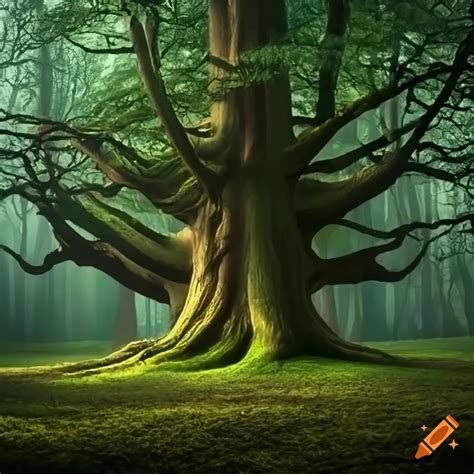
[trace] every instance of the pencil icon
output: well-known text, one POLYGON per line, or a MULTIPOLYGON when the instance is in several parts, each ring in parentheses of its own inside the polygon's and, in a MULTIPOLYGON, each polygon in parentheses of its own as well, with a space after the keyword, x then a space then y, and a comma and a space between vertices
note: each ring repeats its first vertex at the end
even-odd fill
POLYGON ((430 455, 459 427, 459 423, 450 415, 449 415, 439 423, 419 444, 418 449, 415 455, 416 460, 430 455))

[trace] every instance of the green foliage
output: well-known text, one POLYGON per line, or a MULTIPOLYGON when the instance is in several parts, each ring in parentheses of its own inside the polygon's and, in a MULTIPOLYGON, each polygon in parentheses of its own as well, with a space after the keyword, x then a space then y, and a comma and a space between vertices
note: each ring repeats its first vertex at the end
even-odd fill
POLYGON ((110 65, 109 69, 92 88, 81 104, 80 108, 82 112, 81 123, 88 128, 104 131, 121 131, 131 124, 140 124, 144 125, 154 120, 154 114, 147 100, 138 76, 135 62, 130 58, 123 58, 115 61, 110 65))

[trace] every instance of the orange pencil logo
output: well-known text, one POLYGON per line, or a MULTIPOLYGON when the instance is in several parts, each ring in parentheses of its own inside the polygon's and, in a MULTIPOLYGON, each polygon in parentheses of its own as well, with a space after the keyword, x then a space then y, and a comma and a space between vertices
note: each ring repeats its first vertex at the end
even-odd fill
POLYGON ((418 449, 415 455, 416 460, 430 455, 459 427, 459 423, 450 415, 449 415, 439 423, 419 444, 418 449))

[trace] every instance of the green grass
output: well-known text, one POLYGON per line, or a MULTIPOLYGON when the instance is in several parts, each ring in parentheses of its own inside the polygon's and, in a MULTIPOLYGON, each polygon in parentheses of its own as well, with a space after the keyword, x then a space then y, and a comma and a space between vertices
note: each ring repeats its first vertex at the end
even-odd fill
MULTIPOLYGON (((285 363, 281 369, 275 366, 243 371, 235 368, 196 373, 174 373, 142 368, 135 371, 82 378, 68 377, 52 380, 12 377, 7 369, 0 372, 0 472, 5 473, 23 472, 118 473, 334 473, 472 473, 474 469, 474 376, 474 339, 458 339, 372 344, 394 353, 431 358, 445 356, 466 361, 461 368, 402 368, 340 362, 321 359, 297 360, 285 363), (453 415, 461 424, 454 437, 459 444, 455 451, 444 443, 431 457, 415 462, 414 454, 423 434, 419 427, 425 423, 431 429, 447 414, 453 415)), ((36 364, 32 351, 24 351, 28 365, 39 365, 45 361, 45 353, 39 353, 36 364)), ((91 355, 90 348, 69 346, 70 353, 91 355)), ((57 362, 65 360, 59 349, 51 360, 57 362)), ((0 364, 7 365, 12 356, 4 357, 0 353, 0 364)))
POLYGON ((0 367, 28 367, 42 365, 49 365, 64 362, 73 362, 93 358, 102 357, 111 352, 111 345, 109 342, 97 341, 81 341, 83 342, 59 343, 44 344, 36 343, 12 344, 0 343, 0 367))
POLYGON ((423 340, 398 341, 378 343, 369 343, 369 345, 380 349, 406 357, 431 358, 445 358, 459 360, 465 360, 474 362, 474 338, 464 337, 466 338, 440 338, 423 340))

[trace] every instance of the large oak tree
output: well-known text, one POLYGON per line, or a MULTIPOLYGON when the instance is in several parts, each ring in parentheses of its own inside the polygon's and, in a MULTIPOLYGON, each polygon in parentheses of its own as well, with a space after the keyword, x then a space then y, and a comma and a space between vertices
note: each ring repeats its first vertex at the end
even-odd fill
MULTIPOLYGON (((330 0, 323 11, 323 37, 315 41, 315 78, 294 73, 289 44, 299 36, 289 27, 288 8, 295 10, 298 2, 279 0, 209 0, 206 4, 208 27, 208 53, 203 49, 200 66, 207 67, 208 81, 197 71, 194 83, 207 84, 202 92, 209 107, 206 113, 180 114, 179 101, 168 90, 160 39, 164 28, 170 28, 171 1, 89 2, 74 14, 93 15, 79 27, 93 30, 96 24, 109 25, 105 46, 86 44, 69 28, 46 28, 51 43, 65 37, 76 49, 89 54, 134 56, 140 86, 133 89, 137 99, 122 104, 121 117, 127 117, 137 102, 144 100, 154 116, 146 145, 138 146, 129 132, 80 126, 77 121, 59 122, 29 115, 2 112, 2 134, 11 144, 2 148, 2 161, 21 165, 2 169, 9 184, 0 188, 0 198, 18 195, 34 204, 51 225, 61 247, 47 256, 41 266, 32 265, 4 246, 27 272, 40 274, 67 260, 102 270, 135 292, 168 304, 177 320, 169 334, 159 340, 135 342, 105 359, 81 365, 82 369, 120 363, 179 361, 190 367, 214 367, 243 360, 284 358, 303 354, 363 360, 386 360, 389 356, 342 340, 323 321, 312 304, 311 295, 327 285, 354 284, 369 280, 388 282, 400 281, 420 263, 431 241, 458 226, 467 232, 474 214, 467 212, 434 222, 413 222, 391 230, 371 229, 344 218, 349 212, 390 188, 403 174, 418 173, 456 185, 471 197, 472 135, 461 130, 471 119, 474 32, 468 14, 469 2, 460 2, 465 12, 437 14, 438 1, 425 11, 445 27, 453 26, 440 56, 429 47, 436 30, 421 35, 409 30, 388 32, 390 46, 383 51, 367 53, 374 63, 367 65, 360 50, 362 13, 383 31, 407 15, 398 2, 330 0), (379 136, 340 155, 322 158, 328 146, 344 128, 396 98, 405 104, 404 120, 383 125, 379 136), (381 239, 379 244, 344 256, 323 258, 311 248, 314 235, 334 224, 381 239), (140 193, 153 207, 181 221, 185 227, 177 234, 161 235, 112 201, 124 188, 140 193), (400 270, 390 270, 380 263, 380 256, 397 249, 418 230, 433 231, 432 237, 422 239, 418 255, 400 270), (296 113, 295 103, 307 96, 294 90, 301 81, 314 85, 314 115, 296 113), (461 141, 454 147, 447 140, 436 141, 436 127, 448 126, 460 115, 461 141), (356 56, 372 79, 369 89, 358 96, 360 82, 350 85, 356 56), (91 161, 105 177, 102 181, 88 180, 73 173, 91 161), (130 42, 115 28, 109 26, 125 20, 130 42), (150 136, 166 146, 152 147, 150 136), (437 165, 425 156, 438 157, 437 165)), ((10 63, 22 60, 12 55, 10 63)))

